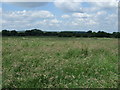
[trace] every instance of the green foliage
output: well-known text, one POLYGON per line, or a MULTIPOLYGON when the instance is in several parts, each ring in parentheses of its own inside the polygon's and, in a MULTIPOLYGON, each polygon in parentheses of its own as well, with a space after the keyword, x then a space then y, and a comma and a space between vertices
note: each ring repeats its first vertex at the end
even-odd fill
POLYGON ((113 38, 65 38, 41 37, 3 37, 2 50, 2 58, 3 58, 2 62, 3 78, 2 76, 3 84, 3 88, 117 88, 118 80, 118 40, 113 38))
POLYGON ((31 29, 33 30, 28 30, 21 32, 13 30, 11 31, 6 30, 2 30, 2 36, 51 36, 66 37, 104 37, 111 38, 109 37, 114 38, 112 37, 116 38, 120 38, 120 32, 115 32, 111 33, 113 34, 102 31, 94 32, 90 31, 86 32, 82 31, 84 32, 80 31, 68 31, 54 32, 45 32, 41 30, 37 29, 31 29))
POLYGON ((69 49, 65 54, 63 58, 65 58, 66 59, 79 57, 80 58, 89 56, 88 55, 88 49, 87 48, 84 48, 80 49, 69 49))

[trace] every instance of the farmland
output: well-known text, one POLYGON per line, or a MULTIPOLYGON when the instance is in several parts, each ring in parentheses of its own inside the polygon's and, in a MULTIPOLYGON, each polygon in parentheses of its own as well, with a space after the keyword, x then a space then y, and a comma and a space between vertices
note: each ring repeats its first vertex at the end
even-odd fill
POLYGON ((79 38, 65 37, 67 38, 61 37, 3 37, 2 42, 2 55, 3 83, 3 88, 35 88, 115 88, 117 87, 118 79, 118 39, 112 38, 79 38))

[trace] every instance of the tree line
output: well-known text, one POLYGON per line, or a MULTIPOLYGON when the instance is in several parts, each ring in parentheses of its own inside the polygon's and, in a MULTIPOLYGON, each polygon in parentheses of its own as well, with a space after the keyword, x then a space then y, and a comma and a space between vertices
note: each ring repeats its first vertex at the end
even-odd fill
POLYGON ((101 37, 116 38, 120 38, 120 32, 118 32, 108 33, 103 31, 93 32, 90 30, 86 32, 74 31, 68 31, 54 32, 45 32, 41 30, 37 29, 31 29, 33 30, 28 30, 21 32, 14 30, 11 31, 7 30, 2 30, 2 36, 51 36, 66 37, 101 37))

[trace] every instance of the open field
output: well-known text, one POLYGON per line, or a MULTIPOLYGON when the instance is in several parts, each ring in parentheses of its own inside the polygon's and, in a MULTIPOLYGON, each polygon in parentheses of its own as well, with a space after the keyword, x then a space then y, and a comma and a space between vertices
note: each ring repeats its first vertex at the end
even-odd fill
POLYGON ((118 40, 113 38, 63 38, 55 37, 57 38, 47 37, 3 37, 2 46, 3 44, 2 51, 2 55, 3 61, 2 59, 3 69, 3 87, 8 88, 6 87, 23 88, 89 88, 115 88, 117 87, 118 79, 118 40))

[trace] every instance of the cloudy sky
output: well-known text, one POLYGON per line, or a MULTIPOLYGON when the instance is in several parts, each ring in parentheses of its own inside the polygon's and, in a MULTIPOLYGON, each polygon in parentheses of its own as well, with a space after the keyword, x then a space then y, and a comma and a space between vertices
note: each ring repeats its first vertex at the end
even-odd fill
POLYGON ((11 3, 6 2, 0 3, 0 16, 2 13, 2 20, 0 18, 0 22, 2 21, 2 29, 6 29, 11 30, 15 29, 16 30, 20 30, 33 29, 35 28, 40 29, 46 31, 69 31, 73 30, 76 31, 86 31, 90 30, 95 31, 103 30, 101 31, 111 32, 118 31, 118 6, 116 2, 73 2, 73 0, 71 2, 70 0, 66 2, 63 0, 60 2, 18 2, 11 3))

